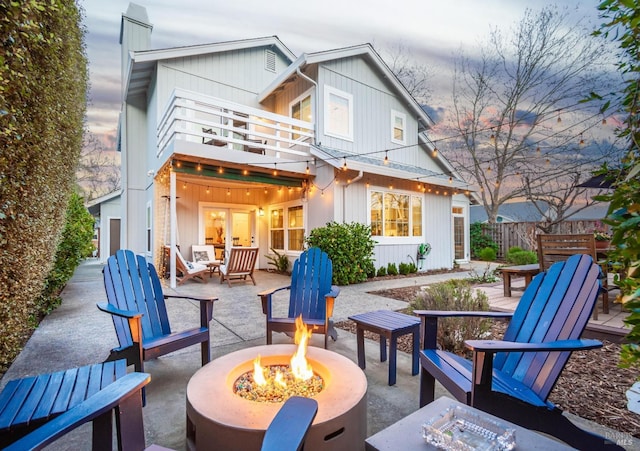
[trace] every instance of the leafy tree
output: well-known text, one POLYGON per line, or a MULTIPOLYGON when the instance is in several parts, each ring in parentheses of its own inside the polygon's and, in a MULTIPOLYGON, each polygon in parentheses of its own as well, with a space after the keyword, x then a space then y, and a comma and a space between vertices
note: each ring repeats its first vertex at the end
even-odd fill
MULTIPOLYGON (((599 173, 608 174, 613 181, 613 194, 600 196, 601 200, 611 201, 606 223, 612 226, 612 243, 616 247, 609 259, 616 262, 616 269, 624 271, 624 275, 617 281, 623 294, 622 300, 631 312, 625 321, 631 328, 627 338, 629 343, 622 346, 621 365, 640 367, 640 74, 640 2, 636 0, 607 0, 600 3, 599 7, 602 17, 608 21, 594 34, 615 40, 620 48, 618 67, 625 80, 625 86, 618 96, 626 114, 623 125, 618 130, 618 136, 627 143, 628 152, 622 161, 622 168, 610 170, 605 164, 599 173)), ((591 99, 600 97, 592 93, 591 99)))
POLYGON ((87 71, 81 13, 74 0, 26 0, 0 2, 0 34, 2 41, 0 48, 0 371, 14 360, 30 330, 30 319, 38 315, 38 300, 54 260, 58 243, 64 227, 68 202, 75 186, 75 173, 82 143, 87 84, 87 71))
POLYGON ((566 183, 567 187, 555 187, 553 191, 570 188, 579 176, 583 177, 618 151, 615 145, 605 142, 587 152, 579 143, 590 137, 578 134, 600 123, 602 119, 599 110, 589 111, 579 101, 587 90, 610 85, 611 81, 604 68, 607 57, 605 43, 589 36, 579 23, 570 23, 567 11, 548 6, 537 12, 528 9, 511 34, 504 34, 496 28, 491 31, 488 41, 481 45, 478 57, 461 56, 457 59, 453 82, 453 116, 447 134, 458 137, 452 140, 447 155, 460 172, 480 188, 480 197, 491 223, 496 221, 499 207, 506 201, 520 197, 558 201, 558 207, 566 211, 568 201, 573 201, 571 194, 561 196, 561 202, 550 195, 549 182, 554 180, 566 183))

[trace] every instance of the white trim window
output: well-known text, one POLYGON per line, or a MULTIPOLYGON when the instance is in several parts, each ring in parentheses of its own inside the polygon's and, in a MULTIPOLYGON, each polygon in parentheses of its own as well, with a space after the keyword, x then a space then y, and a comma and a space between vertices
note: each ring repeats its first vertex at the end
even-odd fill
POLYGON ((372 236, 384 238, 396 238, 405 239, 420 238, 425 235, 423 230, 424 204, 422 196, 397 191, 371 190, 369 196, 370 223, 372 236))
POLYGON ((306 217, 304 205, 300 203, 293 204, 274 206, 269 209, 269 236, 270 240, 269 247, 278 250, 297 252, 302 252, 304 247, 306 217))
MULTIPOLYGON (((308 90, 289 104, 289 110, 291 118, 309 122, 313 122, 313 108, 311 90, 308 90)), ((290 137, 294 140, 298 140, 302 138, 301 134, 292 133, 290 137)), ((300 127, 292 126, 293 130, 300 130, 300 127)))
POLYGON ((406 144, 406 115, 397 111, 393 110, 391 112, 391 141, 394 143, 403 145, 406 144))
POLYGON ((324 91, 324 102, 325 106, 324 113, 324 131, 326 135, 346 140, 353 141, 354 132, 353 129, 353 95, 329 86, 325 86, 324 91))

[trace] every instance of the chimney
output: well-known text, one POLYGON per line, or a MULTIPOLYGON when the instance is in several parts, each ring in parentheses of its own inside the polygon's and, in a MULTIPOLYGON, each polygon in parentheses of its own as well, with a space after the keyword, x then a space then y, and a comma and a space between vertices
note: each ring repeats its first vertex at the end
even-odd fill
POLYGON ((130 59, 130 51, 145 50, 150 49, 150 39, 153 26, 149 22, 146 8, 134 3, 130 3, 128 7, 127 12, 122 14, 120 35, 121 53, 121 74, 122 90, 124 90, 128 78, 130 59))

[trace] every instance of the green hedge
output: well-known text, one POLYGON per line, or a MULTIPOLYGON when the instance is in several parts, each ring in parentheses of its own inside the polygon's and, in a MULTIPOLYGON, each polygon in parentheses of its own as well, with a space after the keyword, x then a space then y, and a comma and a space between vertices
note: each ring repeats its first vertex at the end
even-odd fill
POLYGON ((0 370, 6 369, 18 353, 33 324, 28 320, 38 314, 38 301, 53 263, 58 243, 64 227, 68 202, 75 185, 75 173, 81 151, 87 87, 87 65, 84 50, 84 33, 81 14, 74 0, 26 0, 18 2, 0 2, 0 34, 3 44, 0 48, 0 201, 0 370))

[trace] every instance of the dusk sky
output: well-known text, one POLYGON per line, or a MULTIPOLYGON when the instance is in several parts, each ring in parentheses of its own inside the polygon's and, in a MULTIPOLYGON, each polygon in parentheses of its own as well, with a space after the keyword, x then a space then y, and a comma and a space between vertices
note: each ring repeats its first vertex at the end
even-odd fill
MULTIPOLYGON (((277 35, 295 55, 371 42, 377 50, 389 49, 400 44, 408 48, 416 61, 428 65, 434 75, 433 83, 434 91, 432 108, 446 108, 451 96, 451 74, 453 55, 462 48, 469 52, 488 36, 491 27, 496 26, 506 31, 519 21, 528 7, 535 10, 548 3, 568 7, 578 16, 588 17, 594 26, 599 23, 596 7, 599 2, 592 0, 567 0, 547 2, 528 0, 459 0, 447 1, 423 0, 329 0, 304 2, 287 0, 245 0, 241 2, 194 0, 141 0, 134 2, 145 7, 152 26, 151 45, 153 49, 277 35)), ((90 132, 102 137, 107 148, 112 148, 120 106, 120 56, 119 36, 121 16, 129 4, 129 0, 79 0, 85 11, 87 55, 89 59, 91 90, 87 115, 90 132)))

